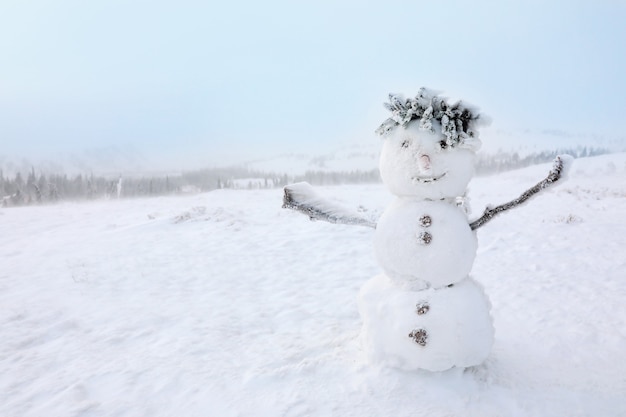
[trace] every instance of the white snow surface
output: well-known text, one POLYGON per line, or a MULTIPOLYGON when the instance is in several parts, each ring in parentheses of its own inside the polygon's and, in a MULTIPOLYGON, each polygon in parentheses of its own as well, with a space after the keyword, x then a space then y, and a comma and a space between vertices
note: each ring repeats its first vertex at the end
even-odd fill
MULTIPOLYGON (((576 160, 566 182, 533 198, 524 206, 505 213, 478 230, 478 252, 471 273, 491 300, 496 338, 490 355, 482 365, 442 372, 406 371, 370 365, 360 345, 361 322, 356 301, 361 286, 381 272, 372 250, 373 229, 309 221, 299 213, 281 209, 282 190, 222 190, 192 196, 63 204, 0 210, 0 416, 427 416, 626 416, 626 308, 626 153, 576 160)), ((477 217, 485 204, 507 202, 545 176, 551 163, 471 181, 469 194, 477 217)), ((319 191, 348 205, 370 207, 370 213, 381 213, 394 197, 381 185, 325 187, 319 191)))

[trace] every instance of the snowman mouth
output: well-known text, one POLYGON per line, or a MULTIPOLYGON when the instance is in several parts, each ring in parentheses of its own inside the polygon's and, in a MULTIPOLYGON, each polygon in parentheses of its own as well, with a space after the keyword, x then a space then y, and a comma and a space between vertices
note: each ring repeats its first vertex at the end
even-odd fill
POLYGON ((448 172, 444 172, 443 174, 436 176, 415 176, 411 178, 414 183, 432 183, 437 181, 443 178, 447 173, 448 172))

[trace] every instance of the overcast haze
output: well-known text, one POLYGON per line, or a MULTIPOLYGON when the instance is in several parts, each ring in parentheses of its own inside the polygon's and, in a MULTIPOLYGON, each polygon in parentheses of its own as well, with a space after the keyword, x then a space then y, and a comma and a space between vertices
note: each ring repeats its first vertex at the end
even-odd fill
POLYGON ((283 150, 309 152, 356 140, 375 141, 373 131, 387 116, 382 104, 390 91, 413 96, 422 84, 476 104, 493 118, 493 128, 553 130, 623 137, 626 60, 626 2, 461 1, 333 1, 299 2, 269 0, 264 2, 144 1, 55 1, 3 0, 0 7, 0 157, 54 158, 72 152, 97 152, 110 146, 162 166, 189 166, 216 165, 269 155, 283 150))

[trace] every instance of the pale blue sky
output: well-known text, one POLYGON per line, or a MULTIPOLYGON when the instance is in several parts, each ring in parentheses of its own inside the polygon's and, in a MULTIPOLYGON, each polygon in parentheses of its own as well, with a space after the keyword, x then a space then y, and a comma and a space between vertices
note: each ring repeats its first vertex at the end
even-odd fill
POLYGON ((303 2, 278 0, 213 2, 190 0, 165 1, 77 0, 1 0, 0 9, 0 154, 41 156, 113 146, 132 149, 156 161, 216 164, 279 152, 326 148, 359 138, 371 142, 374 130, 387 116, 382 105, 390 91, 414 96, 420 86, 425 85, 473 102, 491 116, 495 126, 509 129, 528 128, 621 134, 626 106, 626 1, 352 1, 326 0, 303 2))

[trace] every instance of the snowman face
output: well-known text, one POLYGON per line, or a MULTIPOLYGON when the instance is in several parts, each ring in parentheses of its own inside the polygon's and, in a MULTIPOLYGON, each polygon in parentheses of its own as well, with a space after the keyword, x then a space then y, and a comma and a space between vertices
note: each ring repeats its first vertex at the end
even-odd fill
POLYGON ((379 168, 383 182, 393 194, 400 196, 408 196, 429 199, 438 199, 461 196, 465 193, 466 188, 473 174, 474 161, 475 153, 469 149, 457 147, 452 148, 445 145, 444 136, 440 133, 440 127, 432 123, 437 133, 433 133, 419 128, 419 122, 415 121, 408 124, 406 128, 396 127, 384 141, 380 159, 379 168))

